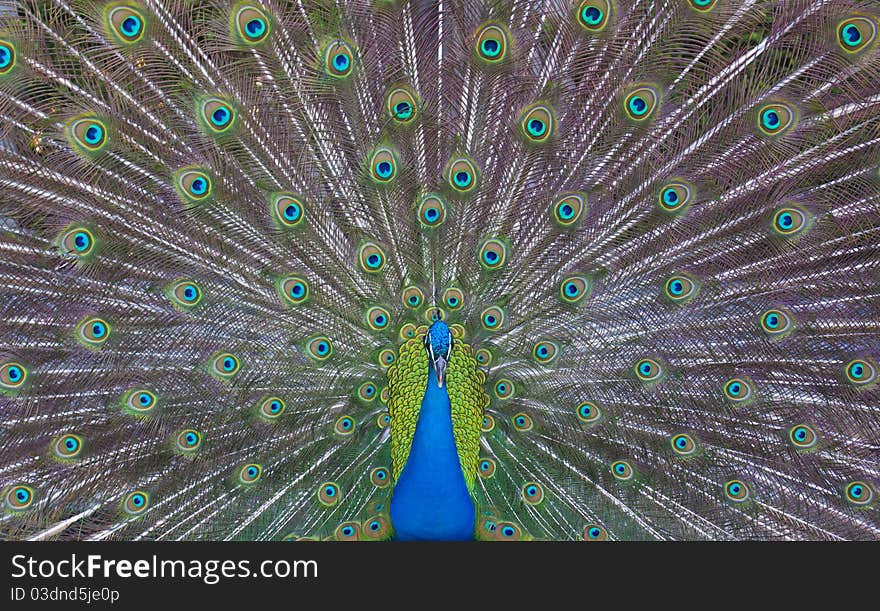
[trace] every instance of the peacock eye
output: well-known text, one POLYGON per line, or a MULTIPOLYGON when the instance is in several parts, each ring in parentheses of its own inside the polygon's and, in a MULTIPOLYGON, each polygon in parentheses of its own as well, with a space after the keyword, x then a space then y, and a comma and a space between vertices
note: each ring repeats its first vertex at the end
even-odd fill
POLYGON ((724 393, 727 399, 736 403, 742 403, 747 401, 752 398, 753 388, 750 381, 739 377, 728 379, 724 386, 724 393))
POLYGON ((582 218, 586 208, 587 200, 586 194, 582 193, 569 193, 561 196, 556 199, 551 206, 551 209, 554 221, 562 228, 570 228, 575 226, 582 218))
POLYGON ((238 473, 238 482, 244 485, 250 485, 255 483, 260 479, 263 470, 261 465, 254 463, 249 463, 239 468, 238 473))
POLYGON ((642 359, 641 361, 637 362, 634 368, 637 378, 641 381, 646 383, 659 381, 663 376, 665 372, 663 367, 657 360, 651 359, 642 359))
POLYGON ((340 490, 338 485, 332 482, 326 482, 319 487, 317 493, 319 502, 326 506, 332 506, 338 503, 340 495, 340 490))
POLYGON ((374 152, 370 158, 369 163, 370 176, 376 184, 382 185, 390 183, 396 177, 398 166, 398 161, 396 153, 391 149, 384 147, 380 147, 374 152))
POLYGON ((503 266, 507 257, 507 248, 504 243, 497 239, 493 238, 484 241, 481 246, 478 255, 481 265, 485 268, 491 270, 496 270, 503 266))
POLYGON ((693 277, 683 274, 678 274, 669 278, 664 284, 664 294, 667 299, 673 303, 678 304, 682 304, 686 303, 695 297, 699 291, 699 284, 693 277))
POLYGON ((64 460, 70 460, 79 457, 83 448, 83 442, 82 438, 74 434, 66 434, 58 437, 52 442, 52 453, 56 458, 64 460))
POLYGON ((610 18, 612 10, 612 5, 610 0, 586 0, 577 5, 577 19, 580 26, 588 32, 601 32, 606 26, 610 18))
POLYGON ((211 360, 210 367, 212 375, 221 380, 229 380, 238 372, 241 366, 241 361, 236 355, 226 352, 221 352, 216 354, 211 360))
POLYGON ((469 158, 463 157, 454 157, 449 163, 446 171, 447 181, 454 191, 461 194, 467 194, 472 192, 476 187, 478 174, 476 166, 469 158))
POLYGON ((602 541, 607 540, 607 533, 605 529, 597 525, 588 525, 584 528, 583 535, 583 539, 587 541, 602 541))
POLYGON ((431 193, 421 197, 417 205, 417 217, 422 226, 426 228, 432 228, 437 227, 445 221, 447 212, 446 204, 442 198, 438 195, 431 193))
POLYGON ((373 485, 379 488, 386 488, 391 484, 389 471, 384 467, 376 467, 370 473, 370 478, 373 485))
POLYGON ((177 191, 184 203, 197 203, 206 201, 213 195, 213 184, 211 179, 206 170, 199 168, 186 168, 178 172, 175 177, 175 184, 177 191))
POLYGON ((697 444, 695 438, 690 435, 683 433, 672 436, 671 441, 671 445, 674 452, 680 456, 690 456, 697 452, 697 444))
POLYGON ((877 378, 877 369, 875 365, 867 360, 863 359, 856 359, 849 362, 846 367, 846 375, 850 383, 856 386, 864 387, 872 384, 877 378))
POLYGON ((495 473, 496 469, 496 464, 494 460, 490 458, 486 457, 481 459, 478 464, 478 473, 481 478, 485 479, 489 479, 493 477, 495 473))
POLYGON ((267 420, 274 420, 280 417, 286 409, 286 404, 280 397, 270 396, 261 400, 258 407, 259 416, 267 420))
POLYGON ((544 499, 544 495, 545 495, 543 487, 539 483, 533 482, 526 482, 521 489, 521 497, 528 505, 539 505, 544 499))
POLYGON ((308 341, 306 347, 308 354, 314 359, 319 362, 327 361, 333 353, 333 346, 331 341, 326 336, 318 336, 308 341))
POLYGON ((878 31, 878 25, 874 18, 866 16, 858 16, 846 19, 839 24, 837 30, 837 39, 838 43, 843 50, 850 54, 858 53, 864 50, 868 47, 876 40, 878 31))
POLYGON ((196 452, 200 447, 202 443, 202 434, 194 429, 185 429, 185 430, 178 432, 175 438, 176 449, 181 453, 186 454, 191 454, 196 452))
POLYGON ((846 500, 852 504, 858 506, 866 506, 872 503, 874 499, 874 490, 867 482, 861 481, 854 481, 847 484, 844 490, 846 500))
POLYGON ((624 106, 626 113, 631 120, 638 122, 644 122, 655 114, 660 102, 660 95, 658 89, 652 85, 642 85, 634 88, 627 94, 624 100, 624 106))
POLYGON ((7 75, 12 71, 16 64, 16 49, 10 42, 0 39, 0 77, 7 75))
POLYGON ((13 391, 21 388, 25 382, 28 376, 28 371, 21 363, 10 361, 0 363, 0 390, 13 391))
POLYGON ((747 484, 741 480, 735 479, 725 483, 724 488, 724 493, 727 499, 736 503, 741 503, 746 501, 751 497, 751 492, 747 484))
POLYGON ((807 213, 796 207, 783 207, 774 213, 772 224, 772 228, 776 234, 786 237, 793 237, 801 233, 807 227, 808 219, 807 213))
POLYGON ((351 416, 345 415, 337 419, 334 425, 334 430, 338 435, 347 436, 353 434, 356 427, 356 422, 351 416))
POLYGON ((763 134, 770 136, 778 136, 783 134, 793 127, 796 121, 797 115, 793 106, 783 102, 778 102, 763 106, 758 112, 758 127, 763 134))
POLYGON ((413 122, 418 115, 419 105, 415 92, 410 87, 400 84, 389 89, 385 99, 385 105, 386 111, 390 119, 399 125, 404 126, 413 122))
POLYGON ((594 402, 588 400, 577 405, 575 410, 578 417, 581 421, 587 424, 594 424, 600 420, 602 413, 600 407, 594 402))
POLYGON ((625 460, 619 460, 612 463, 611 470, 615 478, 621 481, 630 481, 635 475, 635 471, 633 468, 631 463, 625 460))
POLYGON ((271 29, 271 23, 268 14, 260 7, 250 4, 243 4, 232 14, 231 27, 233 38, 247 46, 254 46, 263 43, 269 36, 271 29))
POLYGON ((346 40, 338 39, 327 44, 324 51, 324 58, 325 72, 330 76, 337 79, 344 79, 351 75, 354 67, 354 49, 346 40))
POLYGON ((791 333, 794 327, 794 320, 790 313, 779 308, 766 310, 761 316, 760 321, 763 331, 772 339, 781 339, 791 333))
POLYGON ((375 242, 366 242, 359 249, 358 257, 362 270, 368 273, 378 273, 384 268, 386 261, 385 253, 375 242))
POLYGON ((130 493, 125 496, 122 502, 122 508, 125 513, 134 516, 142 514, 146 511, 149 506, 149 494, 141 490, 137 490, 130 493))
POLYGON ((481 321, 483 328, 489 331, 497 331, 503 325, 504 319, 504 312, 497 306, 490 306, 481 313, 481 321))
POLYGON ((521 134, 527 142, 535 144, 542 144, 550 140, 553 136, 556 123, 555 115, 552 108, 547 104, 543 103, 539 103, 528 107, 521 113, 519 123, 521 134))
POLYGON ((479 27, 475 34, 475 40, 474 49, 477 59, 481 61, 484 66, 490 66, 502 63, 508 57, 508 50, 511 38, 510 35, 504 26, 494 23, 487 23, 479 27))

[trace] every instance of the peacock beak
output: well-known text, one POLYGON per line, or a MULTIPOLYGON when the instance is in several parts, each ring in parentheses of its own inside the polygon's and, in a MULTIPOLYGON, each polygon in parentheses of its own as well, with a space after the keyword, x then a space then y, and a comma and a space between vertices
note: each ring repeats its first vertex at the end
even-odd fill
POLYGON ((442 387, 444 383, 447 361, 444 357, 440 356, 435 358, 433 362, 437 378, 437 383, 438 387, 442 387))

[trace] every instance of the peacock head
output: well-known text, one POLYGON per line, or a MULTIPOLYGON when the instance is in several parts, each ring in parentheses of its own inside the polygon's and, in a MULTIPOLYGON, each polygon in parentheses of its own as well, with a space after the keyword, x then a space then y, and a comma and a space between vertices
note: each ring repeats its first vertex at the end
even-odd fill
POLYGON ((431 325, 425 337, 425 345, 431 362, 436 372, 438 387, 442 387, 444 382, 446 367, 451 354, 453 338, 450 330, 447 324, 440 319, 440 314, 438 310, 435 322, 431 325))

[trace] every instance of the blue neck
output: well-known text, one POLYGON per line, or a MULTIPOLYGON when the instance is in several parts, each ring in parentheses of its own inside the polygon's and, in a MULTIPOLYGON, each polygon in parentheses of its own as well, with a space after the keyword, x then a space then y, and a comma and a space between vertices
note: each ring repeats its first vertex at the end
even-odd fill
POLYGON ((408 460, 394 488, 390 511, 396 540, 473 540, 475 515, 473 503, 465 482, 454 440, 449 396, 446 386, 438 387, 436 374, 432 365, 408 460))

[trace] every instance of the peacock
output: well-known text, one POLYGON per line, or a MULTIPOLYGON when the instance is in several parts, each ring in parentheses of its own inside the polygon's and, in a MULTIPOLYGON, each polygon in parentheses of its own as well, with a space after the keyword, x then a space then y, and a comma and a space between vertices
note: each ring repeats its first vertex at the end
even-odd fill
POLYGON ((244 0, 3 0, 0 11, 0 538, 8 540, 827 540, 880 540, 880 392, 877 387, 880 348, 880 7, 875 0, 244 0))

